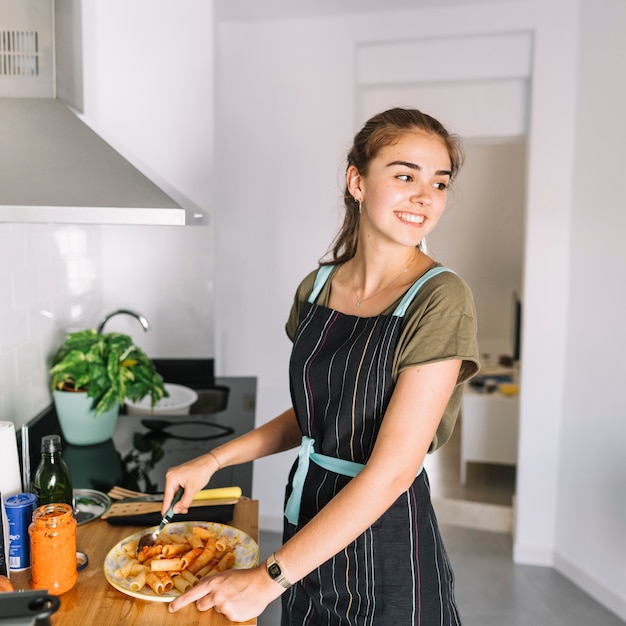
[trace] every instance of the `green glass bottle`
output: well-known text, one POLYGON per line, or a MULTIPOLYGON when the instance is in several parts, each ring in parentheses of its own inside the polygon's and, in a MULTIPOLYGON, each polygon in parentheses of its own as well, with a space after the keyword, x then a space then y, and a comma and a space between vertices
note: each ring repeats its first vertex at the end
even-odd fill
POLYGON ((38 499, 37 506, 52 503, 65 503, 73 507, 73 491, 71 475, 61 453, 61 439, 59 435, 45 435, 41 441, 41 459, 34 476, 33 483, 33 490, 38 499))

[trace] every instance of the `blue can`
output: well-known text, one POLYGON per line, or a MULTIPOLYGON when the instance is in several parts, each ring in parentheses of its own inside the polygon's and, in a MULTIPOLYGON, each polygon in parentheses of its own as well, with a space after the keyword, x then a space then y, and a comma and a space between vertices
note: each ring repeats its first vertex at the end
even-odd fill
POLYGON ((37 504, 37 498, 35 494, 29 493, 21 493, 16 495, 10 496, 5 499, 5 507, 9 524, 9 566, 11 570, 22 570, 30 567, 30 538, 28 530, 32 520, 32 516, 37 504))

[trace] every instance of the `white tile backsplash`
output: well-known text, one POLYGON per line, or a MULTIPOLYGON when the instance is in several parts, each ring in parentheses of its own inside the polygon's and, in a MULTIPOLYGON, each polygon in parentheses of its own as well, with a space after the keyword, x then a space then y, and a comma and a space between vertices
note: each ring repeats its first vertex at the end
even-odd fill
POLYGON ((103 257, 107 260, 102 269, 104 309, 102 315, 119 308, 133 309, 144 315, 150 324, 150 331, 144 332, 137 320, 121 314, 107 322, 106 330, 128 333, 150 357, 214 357, 214 229, 210 226, 192 226, 188 227, 168 226, 151 227, 131 226, 102 226, 103 257))
POLYGON ((0 224, 0 356, 0 419, 13 421, 18 427, 32 418, 50 403, 48 370, 50 358, 60 343, 66 330, 83 325, 91 325, 95 310, 101 309, 101 252, 99 227, 87 226, 53 226, 42 224, 0 224))
POLYGON ((107 325, 106 331, 127 332, 150 357, 213 357, 213 234, 209 227, 145 227, 81 225, 1 224, 0 228, 0 420, 12 420, 18 428, 47 407, 51 401, 48 370, 52 356, 62 341, 65 333, 85 328, 95 328, 104 315, 119 308, 134 309, 147 316, 151 328, 146 334, 137 321, 127 316, 114 317, 107 325))

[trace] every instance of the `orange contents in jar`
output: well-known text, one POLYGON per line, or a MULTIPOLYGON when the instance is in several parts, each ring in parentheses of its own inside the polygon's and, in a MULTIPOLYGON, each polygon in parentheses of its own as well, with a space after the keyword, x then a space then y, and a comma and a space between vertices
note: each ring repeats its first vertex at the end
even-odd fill
POLYGON ((33 514, 33 521, 29 528, 31 544, 31 588, 36 589, 47 589, 50 594, 59 595, 66 592, 75 585, 77 578, 76 555, 76 521, 73 515, 72 507, 66 504, 54 503, 38 507, 33 514))

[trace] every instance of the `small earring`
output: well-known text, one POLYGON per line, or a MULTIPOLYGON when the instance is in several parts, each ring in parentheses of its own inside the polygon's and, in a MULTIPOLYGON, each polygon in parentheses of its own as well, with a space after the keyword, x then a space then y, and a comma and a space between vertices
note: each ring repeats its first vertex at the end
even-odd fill
POLYGON ((362 201, 355 198, 355 201, 358 205, 358 211, 360 215, 362 212, 362 201))

